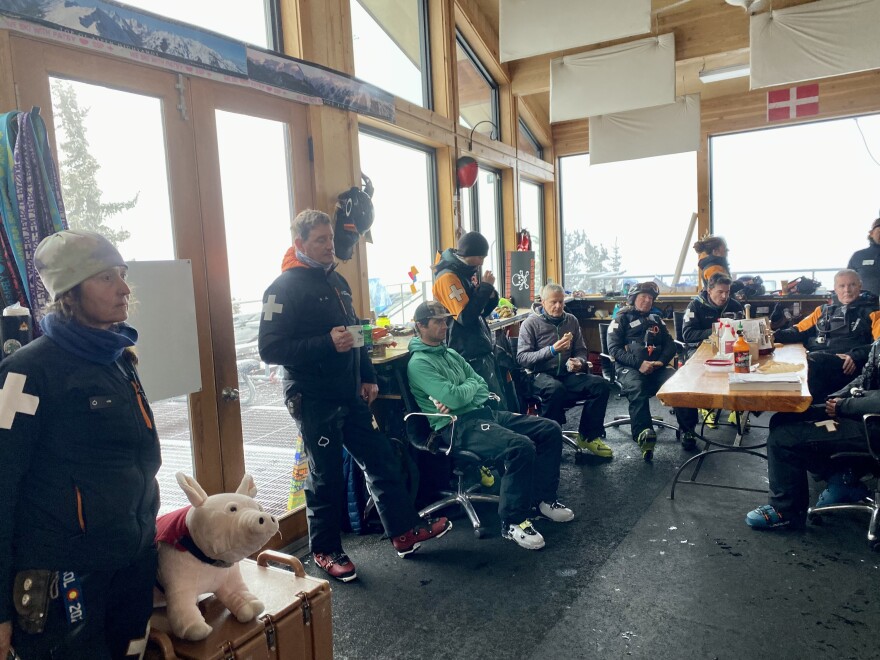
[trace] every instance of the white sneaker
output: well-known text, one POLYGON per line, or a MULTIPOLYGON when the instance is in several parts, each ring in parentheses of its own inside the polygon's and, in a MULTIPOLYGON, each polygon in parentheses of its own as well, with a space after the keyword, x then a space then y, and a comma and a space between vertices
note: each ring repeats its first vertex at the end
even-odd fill
POLYGON ((514 541, 520 546, 526 549, 533 550, 537 550, 543 548, 545 544, 544 538, 532 525, 530 520, 527 519, 519 524, 510 524, 502 532, 503 537, 514 541))
POLYGON ((541 515, 555 522, 568 522, 574 519, 574 513, 568 508, 557 500, 555 500, 551 503, 541 502, 538 507, 538 510, 541 515))

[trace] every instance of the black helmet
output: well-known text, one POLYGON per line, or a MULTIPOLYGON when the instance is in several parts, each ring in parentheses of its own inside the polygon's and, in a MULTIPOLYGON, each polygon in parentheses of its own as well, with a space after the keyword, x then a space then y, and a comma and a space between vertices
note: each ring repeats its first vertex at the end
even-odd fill
POLYGON ((489 250, 489 245, 487 240, 483 235, 478 232, 467 232, 459 239, 458 246, 458 255, 462 257, 476 256, 487 257, 489 250))
POLYGON ((645 293, 651 295, 652 301, 656 299, 659 294, 659 287, 654 281, 648 281, 637 284, 630 288, 627 295, 627 303, 630 305, 634 305, 636 297, 641 293, 645 293))
POLYGON ((370 179, 362 173, 361 177, 364 182, 364 189, 353 187, 338 196, 335 214, 336 221, 334 233, 334 244, 336 256, 344 261, 351 259, 354 247, 360 237, 370 230, 374 219, 374 211, 371 199, 374 190, 370 179))

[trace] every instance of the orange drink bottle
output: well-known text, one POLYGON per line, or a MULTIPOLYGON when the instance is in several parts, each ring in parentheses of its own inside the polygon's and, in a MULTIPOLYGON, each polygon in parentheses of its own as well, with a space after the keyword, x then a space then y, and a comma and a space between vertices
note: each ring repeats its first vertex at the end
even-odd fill
POLYGON ((737 338, 733 347, 734 371, 737 373, 749 373, 751 361, 750 354, 749 344, 745 339, 741 329, 737 331, 737 338))

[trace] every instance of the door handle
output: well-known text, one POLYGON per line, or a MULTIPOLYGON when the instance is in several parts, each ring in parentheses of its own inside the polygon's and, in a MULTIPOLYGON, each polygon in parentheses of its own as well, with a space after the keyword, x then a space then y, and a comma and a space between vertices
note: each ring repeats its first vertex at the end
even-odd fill
POLYGON ((231 387, 224 387, 221 393, 222 398, 227 401, 238 401, 240 396, 239 390, 235 388, 231 387))

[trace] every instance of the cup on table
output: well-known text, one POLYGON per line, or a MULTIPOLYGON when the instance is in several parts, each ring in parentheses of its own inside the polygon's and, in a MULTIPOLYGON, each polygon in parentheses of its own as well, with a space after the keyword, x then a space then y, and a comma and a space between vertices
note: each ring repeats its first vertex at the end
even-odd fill
POLYGON ((354 341, 353 348, 358 348, 364 346, 364 333, 362 325, 350 325, 345 327, 346 329, 352 337, 353 341, 354 341))

